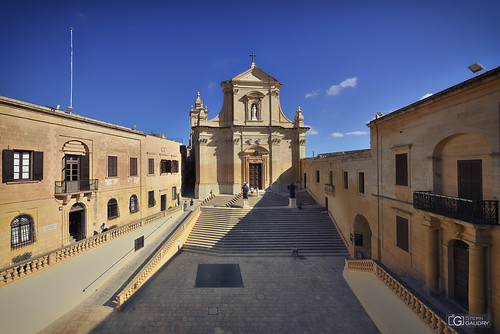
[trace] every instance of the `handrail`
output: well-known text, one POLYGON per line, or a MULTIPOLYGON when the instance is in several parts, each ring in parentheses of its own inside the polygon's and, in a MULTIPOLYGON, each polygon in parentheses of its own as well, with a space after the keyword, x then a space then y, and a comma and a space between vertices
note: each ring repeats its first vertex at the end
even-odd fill
POLYGON ((66 246, 57 249, 27 260, 1 269, 0 272, 0 288, 13 282, 63 261, 76 255, 80 254, 131 232, 139 228, 147 225, 169 214, 179 211, 182 207, 178 206, 168 210, 164 211, 107 231, 66 246))
POLYGON ((380 266, 373 260, 349 260, 345 259, 345 269, 364 272, 372 273, 380 280, 397 296, 428 326, 436 333, 453 334, 458 334, 457 331, 449 326, 446 321, 441 318, 395 278, 380 266))
POLYGON ((76 193, 83 192, 92 192, 98 190, 98 179, 85 179, 87 180, 67 181, 55 181, 55 188, 54 193, 57 195, 76 193), (76 189, 72 189, 67 185, 72 183, 77 183, 77 187, 74 188, 76 189))
POLYGON ((159 263, 164 263, 173 257, 182 247, 182 246, 189 235, 194 224, 197 220, 201 213, 200 206, 198 206, 195 210, 190 212, 183 221, 183 222, 176 227, 165 240, 163 246, 155 252, 151 258, 144 266, 134 277, 124 289, 117 295, 116 300, 117 304, 116 309, 118 312, 123 306, 132 296, 159 268, 159 263), (177 249, 173 248, 177 243, 177 249))
POLYGON ((457 219, 475 224, 479 224, 498 225, 498 200, 472 200, 448 196, 436 194, 426 191, 413 191, 413 204, 414 208, 442 215, 448 217, 457 219))

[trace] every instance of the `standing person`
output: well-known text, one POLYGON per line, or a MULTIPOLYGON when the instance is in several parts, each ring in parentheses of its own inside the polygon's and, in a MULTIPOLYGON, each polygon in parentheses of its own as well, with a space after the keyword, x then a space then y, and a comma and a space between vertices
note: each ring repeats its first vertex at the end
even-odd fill
POLYGON ((256 191, 256 196, 259 197, 259 189, 257 186, 256 191))
POLYGON ((187 209, 187 207, 188 205, 186 200, 184 203, 183 209, 184 209, 185 212, 187 209))
POLYGON ((253 187, 250 188, 251 195, 253 198, 254 188, 253 187))
POLYGON ((213 196, 213 191, 211 188, 210 194, 210 198, 214 197, 213 196))
POLYGON ((104 223, 103 223, 100 228, 100 232, 103 233, 109 230, 108 229, 108 228, 106 224, 104 223))
POLYGON ((247 183, 245 182, 242 188, 243 198, 244 199, 248 199, 248 191, 249 189, 247 183))
POLYGON ((194 200, 192 198, 190 201, 190 206, 191 208, 194 204, 194 200))

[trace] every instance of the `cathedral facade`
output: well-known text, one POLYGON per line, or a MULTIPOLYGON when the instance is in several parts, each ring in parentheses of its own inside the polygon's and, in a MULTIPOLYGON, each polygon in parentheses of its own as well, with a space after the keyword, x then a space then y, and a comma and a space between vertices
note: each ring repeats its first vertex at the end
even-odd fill
POLYGON ((220 113, 212 119, 208 120, 208 109, 204 107, 199 92, 194 106, 190 109, 191 129, 190 142, 195 173, 195 198, 205 198, 212 192, 216 194, 238 194, 245 181, 252 188, 281 192, 286 190, 286 186, 293 182, 300 184, 300 159, 305 158, 305 134, 309 128, 304 125, 302 111, 298 108, 293 122, 287 118, 281 109, 279 95, 282 84, 274 78, 260 69, 253 62, 249 69, 228 81, 222 82, 223 94, 223 103, 220 113))

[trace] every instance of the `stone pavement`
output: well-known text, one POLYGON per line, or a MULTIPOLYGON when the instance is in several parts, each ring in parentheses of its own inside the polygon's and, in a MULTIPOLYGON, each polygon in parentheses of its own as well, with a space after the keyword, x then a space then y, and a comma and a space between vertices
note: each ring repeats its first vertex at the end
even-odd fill
POLYGON ((43 331, 44 333, 224 333, 379 333, 377 329, 343 278, 344 258, 336 256, 326 256, 302 258, 284 257, 221 257, 182 252, 156 273, 124 307, 121 312, 114 311, 110 300, 118 288, 110 281, 85 301, 43 331), (216 264, 232 263, 240 265, 244 288, 194 288, 198 264, 216 264))

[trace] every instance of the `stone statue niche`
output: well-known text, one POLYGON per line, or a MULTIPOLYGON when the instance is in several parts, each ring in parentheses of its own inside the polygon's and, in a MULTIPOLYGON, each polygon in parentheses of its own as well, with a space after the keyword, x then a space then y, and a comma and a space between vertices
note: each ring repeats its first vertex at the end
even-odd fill
POLYGON ((256 104, 252 104, 251 111, 251 120, 258 120, 257 113, 258 111, 257 106, 256 104))

